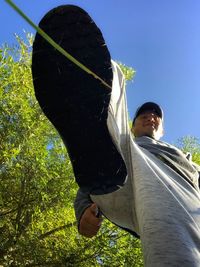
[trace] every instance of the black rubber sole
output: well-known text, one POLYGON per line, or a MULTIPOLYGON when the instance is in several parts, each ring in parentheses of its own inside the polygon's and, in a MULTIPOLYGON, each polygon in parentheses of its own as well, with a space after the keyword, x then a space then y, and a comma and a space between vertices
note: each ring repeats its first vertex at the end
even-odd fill
MULTIPOLYGON (((126 175, 126 168, 123 160, 112 141, 106 123, 111 91, 98 81, 71 62, 53 48, 37 33, 33 45, 32 68, 33 81, 36 97, 42 109, 45 114, 55 127, 61 136, 67 148, 73 167, 76 180, 80 187, 90 188, 93 193, 108 187, 116 185, 123 185, 126 175)), ((56 8, 47 13, 41 21, 39 25, 49 36, 68 52, 104 80, 111 86, 112 82, 111 58, 103 37, 100 31, 88 14, 80 8, 72 5, 65 5, 56 8)))

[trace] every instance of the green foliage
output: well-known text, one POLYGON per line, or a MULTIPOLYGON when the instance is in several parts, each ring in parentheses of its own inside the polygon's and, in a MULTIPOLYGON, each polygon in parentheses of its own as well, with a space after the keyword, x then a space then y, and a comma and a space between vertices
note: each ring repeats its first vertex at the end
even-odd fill
POLYGON ((135 71, 132 67, 129 67, 119 62, 118 63, 124 75, 126 80, 129 81, 133 80, 134 77, 136 72, 135 71))
POLYGON ((177 145, 182 151, 186 153, 188 152, 192 154, 192 160, 199 165, 200 165, 200 142, 198 138, 191 136, 187 136, 179 140, 177 145))
POLYGON ((31 53, 33 36, 28 34, 25 43, 20 37, 16 36, 18 43, 14 48, 4 44, 0 49, 0 117, 1 121, 0 130, 0 236, 0 265, 5 267, 10 266, 48 266, 52 267, 75 266, 143 266, 142 260, 140 242, 124 231, 120 230, 105 219, 101 230, 97 237, 92 239, 86 239, 78 234, 73 208, 73 201, 77 190, 72 169, 67 152, 57 132, 47 120, 43 114, 34 96, 30 66, 31 62, 31 53))

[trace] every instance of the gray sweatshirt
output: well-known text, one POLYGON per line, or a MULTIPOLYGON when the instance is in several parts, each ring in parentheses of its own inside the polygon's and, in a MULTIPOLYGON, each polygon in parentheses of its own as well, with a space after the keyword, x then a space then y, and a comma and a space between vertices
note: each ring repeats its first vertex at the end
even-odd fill
MULTIPOLYGON (((140 147, 148 151, 154 155, 166 165, 180 175, 184 179, 194 187, 198 190, 199 184, 200 166, 191 161, 191 154, 185 154, 180 150, 173 146, 167 143, 162 141, 158 141, 146 136, 142 137, 139 137, 134 140, 136 144, 140 147)), ((75 212, 78 224, 83 213, 85 209, 91 205, 92 201, 90 195, 89 189, 84 191, 80 188, 79 188, 74 204, 75 212)))

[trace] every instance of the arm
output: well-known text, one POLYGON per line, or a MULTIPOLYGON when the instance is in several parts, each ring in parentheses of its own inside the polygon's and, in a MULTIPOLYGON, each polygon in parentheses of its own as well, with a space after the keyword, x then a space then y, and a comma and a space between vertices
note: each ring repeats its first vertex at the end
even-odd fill
POLYGON ((200 187, 200 165, 192 161, 192 154, 191 153, 187 153, 186 158, 192 163, 193 167, 197 170, 199 174, 198 183, 199 189, 200 187))
POLYGON ((199 190, 200 188, 200 170, 198 170, 199 175, 198 182, 199 190))
POLYGON ((79 189, 74 203, 75 213, 77 220, 79 233, 86 237, 91 237, 95 236, 100 228, 102 220, 101 215, 99 218, 98 213, 98 208, 96 204, 92 202, 87 192, 84 192, 80 189, 79 189))
POLYGON ((195 167, 199 174, 199 176, 198 183, 200 189, 200 166, 196 163, 193 162, 193 166, 195 167))

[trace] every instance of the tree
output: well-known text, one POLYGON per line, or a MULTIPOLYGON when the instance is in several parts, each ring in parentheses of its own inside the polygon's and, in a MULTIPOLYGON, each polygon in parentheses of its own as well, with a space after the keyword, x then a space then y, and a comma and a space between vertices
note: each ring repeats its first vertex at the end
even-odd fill
POLYGON ((192 160, 198 164, 199 166, 200 164, 200 143, 198 138, 191 136, 187 136, 178 140, 178 144, 177 145, 183 152, 188 153, 188 152, 192 154, 192 160))
MULTIPOLYGON (((73 201, 77 190, 71 164, 65 147, 57 132, 43 114, 34 96, 30 66, 31 62, 31 52, 33 36, 28 34, 25 42, 17 35, 17 45, 11 47, 5 44, 0 50, 0 116, 1 120, 0 131, 0 222, 0 265, 5 266, 75 266, 142 266, 140 242, 124 231, 120 230, 105 220, 99 235, 92 239, 86 239, 78 234, 73 208, 73 201)), ((129 79, 131 70, 125 67, 129 79)))

